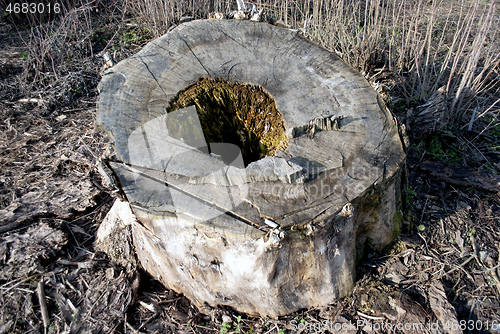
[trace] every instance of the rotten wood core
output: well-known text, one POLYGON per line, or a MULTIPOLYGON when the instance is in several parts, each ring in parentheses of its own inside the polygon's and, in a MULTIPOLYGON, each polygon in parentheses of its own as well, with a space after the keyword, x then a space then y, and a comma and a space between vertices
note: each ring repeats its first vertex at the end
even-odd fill
MULTIPOLYGON (((274 99, 261 86, 227 81, 221 78, 215 79, 202 77, 197 82, 183 90, 170 102, 167 112, 190 106, 195 105, 203 131, 205 143, 231 143, 236 145, 241 149, 245 166, 264 157, 274 155, 276 151, 286 149, 288 142, 282 114, 278 111, 274 99)), ((196 147, 197 138, 190 132, 192 121, 187 118, 184 123, 176 122, 167 122, 167 127, 175 139, 188 138, 195 142, 185 142, 189 145, 196 147)))
POLYGON ((120 209, 127 221, 140 265, 168 287, 187 296, 199 307, 228 305, 240 311, 276 317, 304 308, 326 305, 348 294, 354 286, 356 262, 368 247, 379 251, 391 242, 402 226, 401 185, 405 156, 396 122, 380 98, 363 77, 334 55, 290 30, 258 22, 219 20, 200 20, 182 24, 145 47, 141 52, 109 69, 99 85, 98 122, 114 141, 117 156, 105 162, 109 167, 109 183, 118 185, 129 203, 120 209), (241 163, 228 163, 241 157, 237 149, 230 160, 218 155, 218 145, 232 145, 242 151, 241 163))

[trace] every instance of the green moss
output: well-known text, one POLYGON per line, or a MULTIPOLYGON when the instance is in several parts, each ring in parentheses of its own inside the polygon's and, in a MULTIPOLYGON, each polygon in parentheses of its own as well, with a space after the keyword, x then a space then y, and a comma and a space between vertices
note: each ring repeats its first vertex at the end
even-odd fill
MULTIPOLYGON (((274 155, 276 151, 285 149, 289 143, 286 135, 283 117, 277 108, 274 99, 260 86, 248 84, 235 83, 222 79, 201 78, 201 79, 178 94, 170 103, 167 112, 190 106, 195 104, 203 131, 207 143, 231 143, 236 145, 241 149, 245 165, 269 155, 274 155)), ((179 132, 177 136, 190 135, 181 133, 185 129, 178 127, 175 131, 179 132)))

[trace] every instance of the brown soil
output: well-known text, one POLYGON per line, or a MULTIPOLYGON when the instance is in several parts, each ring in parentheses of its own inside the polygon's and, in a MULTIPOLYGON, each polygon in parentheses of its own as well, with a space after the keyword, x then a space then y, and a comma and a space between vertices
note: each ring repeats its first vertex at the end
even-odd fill
POLYGON ((24 46, 9 27, 3 26, 0 38, 0 264, 0 333, 37 333, 46 331, 52 333, 72 332, 177 333, 339 333, 431 332, 432 328, 445 326, 466 328, 463 332, 480 333, 496 332, 491 324, 500 324, 500 198, 498 192, 487 192, 472 185, 457 185, 432 175, 420 168, 425 159, 425 148, 418 146, 408 150, 409 184, 407 195, 407 230, 383 253, 370 255, 359 264, 357 285, 352 295, 328 307, 305 310, 279 319, 249 317, 225 308, 214 309, 208 314, 202 314, 184 297, 166 289, 144 272, 114 264, 102 253, 94 251, 93 244, 97 228, 114 200, 102 186, 96 167, 99 157, 109 154, 107 139, 95 129, 96 85, 103 60, 96 58, 82 65, 90 76, 88 93, 75 96, 73 101, 50 105, 41 97, 23 94, 21 86, 24 46), (40 295, 40 285, 46 294, 40 295))

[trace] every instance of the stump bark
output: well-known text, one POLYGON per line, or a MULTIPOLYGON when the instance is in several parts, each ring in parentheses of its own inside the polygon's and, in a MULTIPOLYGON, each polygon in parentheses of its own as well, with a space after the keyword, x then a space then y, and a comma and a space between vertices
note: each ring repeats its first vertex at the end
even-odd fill
POLYGON ((257 22, 224 20, 201 20, 183 24, 146 46, 142 51, 108 70, 99 85, 98 121, 114 140, 116 155, 108 164, 119 188, 123 191, 136 217, 132 224, 133 241, 140 265, 169 288, 184 294, 200 307, 226 305, 247 313, 276 317, 304 308, 328 304, 350 293, 355 281, 355 265, 367 245, 376 251, 384 248, 397 235, 401 224, 400 181, 405 156, 396 123, 383 102, 363 77, 334 55, 291 30, 257 22))

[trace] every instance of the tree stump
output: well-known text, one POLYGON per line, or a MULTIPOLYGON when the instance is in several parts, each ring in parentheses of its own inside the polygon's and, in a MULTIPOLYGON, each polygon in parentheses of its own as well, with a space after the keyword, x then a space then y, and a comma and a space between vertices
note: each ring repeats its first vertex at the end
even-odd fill
POLYGON ((382 101, 363 77, 334 55, 291 30, 257 22, 229 20, 201 20, 182 24, 149 44, 137 54, 121 62, 106 72, 99 86, 98 121, 114 140, 116 155, 108 164, 136 217, 132 225, 133 242, 141 266, 168 287, 184 294, 199 307, 225 305, 247 313, 276 317, 304 308, 329 304, 349 293, 354 286, 356 261, 362 256, 365 245, 379 251, 393 240, 401 226, 400 183, 405 156, 396 123, 382 101))

